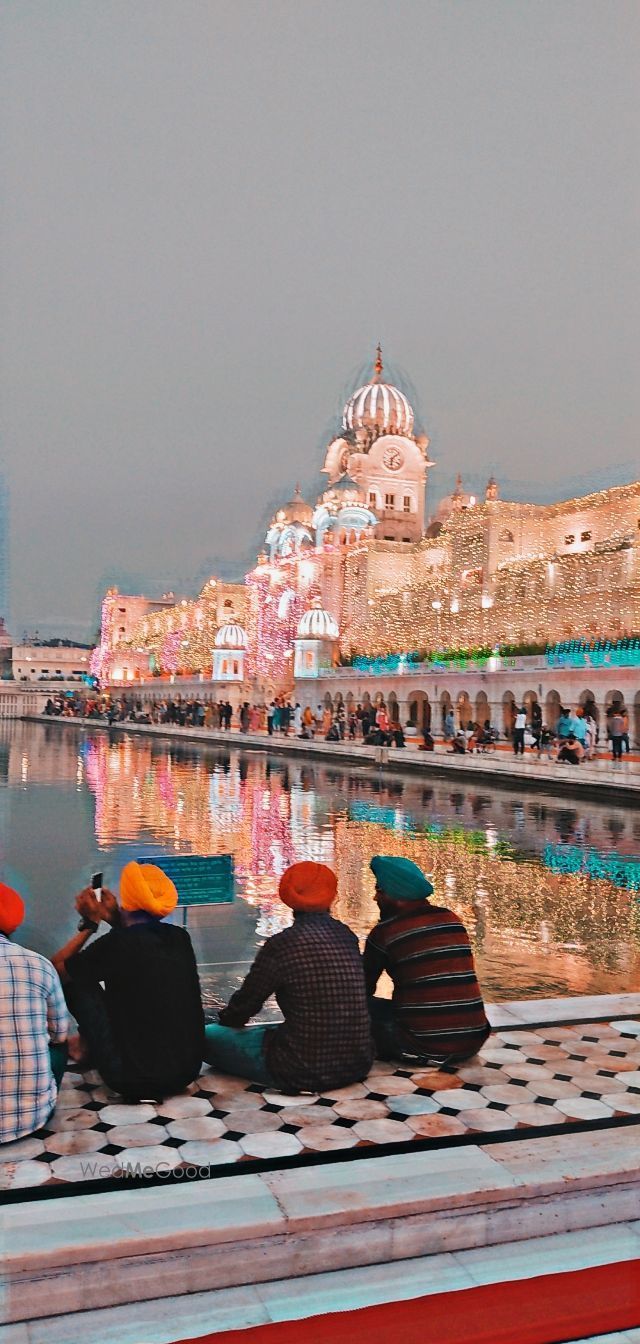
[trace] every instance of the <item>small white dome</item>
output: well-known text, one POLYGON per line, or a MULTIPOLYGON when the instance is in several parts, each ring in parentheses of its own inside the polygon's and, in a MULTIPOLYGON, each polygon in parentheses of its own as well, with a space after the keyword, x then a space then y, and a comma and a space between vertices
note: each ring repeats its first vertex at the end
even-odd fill
POLYGON ((247 636, 243 627, 236 623, 227 623, 220 627, 215 636, 215 648, 238 649, 247 649, 247 636))
POLYGON ((339 628, 334 618, 325 609, 314 607, 304 613, 298 624, 297 633, 299 638, 337 639, 339 635, 339 628))
POLYGON ((344 407, 342 424, 345 431, 372 430, 378 435, 388 433, 403 435, 411 435, 414 423, 414 413, 406 396, 396 386, 380 381, 383 369, 380 347, 378 347, 373 381, 356 390, 344 407))

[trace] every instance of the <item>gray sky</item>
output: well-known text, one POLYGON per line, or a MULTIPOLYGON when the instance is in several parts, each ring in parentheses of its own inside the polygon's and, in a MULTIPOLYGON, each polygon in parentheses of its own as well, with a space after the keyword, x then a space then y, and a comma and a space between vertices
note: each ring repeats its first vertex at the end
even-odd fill
POLYGON ((488 470, 552 496, 556 487, 637 459, 639 301, 638 0, 162 0, 5 0, 0 11, 2 50, 2 367, 0 460, 12 494, 12 625, 80 636, 92 630, 98 586, 110 574, 151 586, 189 584, 213 565, 248 560, 270 504, 289 496, 296 479, 313 491, 332 419, 379 338, 392 370, 411 379, 437 461, 433 494, 447 488, 456 470, 483 480, 488 470))

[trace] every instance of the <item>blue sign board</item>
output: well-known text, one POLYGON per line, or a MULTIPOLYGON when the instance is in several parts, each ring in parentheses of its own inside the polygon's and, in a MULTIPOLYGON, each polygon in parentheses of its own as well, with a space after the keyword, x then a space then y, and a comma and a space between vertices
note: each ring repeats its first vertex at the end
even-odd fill
POLYGON ((212 904, 232 903, 235 895, 235 880, 233 856, 229 854, 210 856, 190 855, 164 855, 144 860, 157 865, 174 883, 178 892, 178 903, 179 907, 200 906, 212 904))

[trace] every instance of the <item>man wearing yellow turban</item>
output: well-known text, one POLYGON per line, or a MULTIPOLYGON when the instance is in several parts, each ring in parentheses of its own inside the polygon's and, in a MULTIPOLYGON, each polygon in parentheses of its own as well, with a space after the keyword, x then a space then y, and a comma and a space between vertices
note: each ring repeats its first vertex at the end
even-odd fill
POLYGON ((219 1014, 219 1023, 206 1026, 204 1059, 214 1067, 290 1093, 323 1091, 363 1080, 372 1064, 373 1051, 362 964, 356 935, 328 913, 336 895, 337 881, 334 872, 322 863, 299 862, 287 869, 280 880, 279 898, 294 911, 293 924, 268 940, 261 948, 242 986, 219 1014), (277 1026, 245 1027, 274 993, 285 1020, 277 1026))
POLYGON ((10 940, 22 922, 25 911, 21 896, 9 886, 0 882, 0 1143, 7 1143, 33 1133, 45 1124, 56 1103, 57 1091, 66 1062, 68 1017, 59 978, 52 964, 38 953, 10 940))
POLYGON ((80 1035, 92 1061, 108 1086, 129 1100, 163 1097, 182 1090, 199 1074, 202 1060, 204 1021, 197 967, 188 931, 165 921, 178 904, 175 885, 157 865, 131 862, 122 871, 120 882, 120 906, 113 894, 103 887, 100 903, 89 888, 76 897, 76 906, 86 925, 53 957, 62 979, 69 1008, 78 1022, 80 1035), (85 950, 81 950, 103 920, 111 930, 85 950))

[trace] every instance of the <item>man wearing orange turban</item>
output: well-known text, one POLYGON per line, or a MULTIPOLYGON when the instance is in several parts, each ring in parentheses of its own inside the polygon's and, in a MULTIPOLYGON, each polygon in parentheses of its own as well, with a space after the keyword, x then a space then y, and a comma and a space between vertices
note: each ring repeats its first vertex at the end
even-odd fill
POLYGON ((20 895, 10 887, 0 882, 0 1143, 7 1143, 33 1133, 45 1124, 55 1106, 58 1086, 66 1063, 68 1017, 59 978, 52 964, 40 954, 11 941, 11 936, 19 927, 24 917, 24 904, 20 895))
POLYGON ((293 924, 270 938, 260 950, 243 984, 219 1015, 219 1023, 205 1027, 205 1060, 214 1067, 290 1093, 323 1091, 357 1082, 366 1076, 374 1058, 363 970, 356 936, 329 913, 337 891, 336 875, 326 865, 302 861, 289 867, 280 879, 279 898, 293 910, 293 924), (285 1020, 280 1025, 245 1027, 274 994, 285 1020))
POLYGON ((177 892, 173 883, 156 864, 129 862, 122 871, 120 882, 120 906, 113 894, 103 887, 100 903, 90 888, 82 891, 75 904, 86 925, 53 957, 64 984, 68 1006, 78 1022, 80 1034, 92 1061, 108 1086, 129 1100, 163 1097, 182 1090, 199 1074, 202 1060, 204 1021, 197 967, 188 931, 165 921, 177 905, 177 892), (110 931, 84 951, 83 946, 103 921, 110 925, 110 931))

